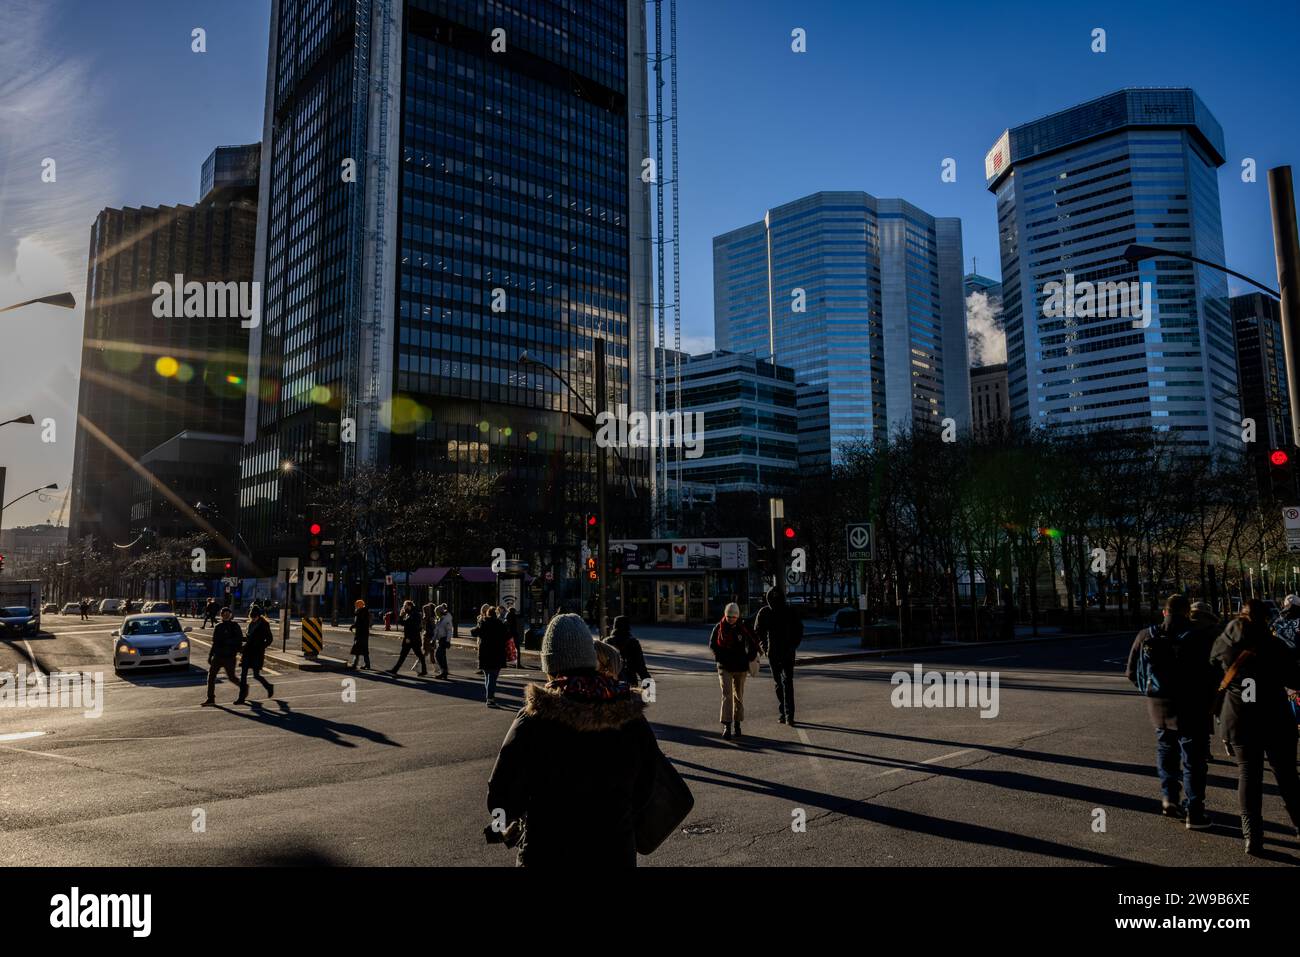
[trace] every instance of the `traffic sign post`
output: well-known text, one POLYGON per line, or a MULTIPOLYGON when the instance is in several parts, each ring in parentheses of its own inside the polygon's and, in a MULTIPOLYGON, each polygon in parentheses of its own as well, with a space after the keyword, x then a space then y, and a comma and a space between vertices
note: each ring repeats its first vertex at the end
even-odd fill
POLYGON ((874 528, 872 522, 854 522, 846 524, 846 535, 847 557, 850 562, 857 562, 859 567, 859 598, 861 641, 862 648, 869 647, 868 601, 866 562, 874 560, 874 528))
POLYGON ((1300 552, 1300 508, 1290 506, 1282 509, 1282 514, 1287 548, 1288 552, 1300 552))

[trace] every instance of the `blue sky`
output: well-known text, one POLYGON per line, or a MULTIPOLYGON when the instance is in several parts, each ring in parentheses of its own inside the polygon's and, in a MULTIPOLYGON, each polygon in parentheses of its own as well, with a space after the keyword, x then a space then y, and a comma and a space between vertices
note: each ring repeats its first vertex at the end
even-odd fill
MULTIPOLYGON (((907 199, 935 215, 962 217, 966 259, 977 256, 981 273, 999 275, 993 198, 983 186, 983 156, 1003 129, 1125 86, 1192 85, 1222 123, 1229 157, 1219 177, 1229 266, 1275 283, 1265 168, 1282 163, 1300 164, 1296 43, 1300 38, 1300 4, 1168 2, 1063 4, 942 2, 886 3, 865 0, 678 0, 684 339, 688 348, 704 349, 712 343, 712 236, 760 218, 766 209, 820 189, 855 189, 907 199), (1239 165, 1245 156, 1258 161, 1259 182, 1242 184, 1239 165), (807 31, 808 53, 792 53, 789 35, 796 26, 807 31), (940 182, 943 158, 957 159, 957 182, 940 182), (1107 53, 1091 53, 1091 31, 1106 29, 1107 53)), ((201 162, 213 147, 261 138, 269 0, 0 0, 0 296, 6 303, 67 287, 83 297, 89 227, 101 207, 195 201, 201 162), (58 184, 39 184, 40 160, 59 159, 58 184), (207 30, 207 54, 190 52, 190 30, 207 30)), ((22 352, 0 347, 0 377, 10 403, 55 410, 66 436, 45 449, 0 429, 0 461, 11 463, 10 486, 67 480, 71 465, 81 311, 74 315, 33 314, 0 327, 0 338, 28 345, 22 352)), ((41 519, 49 507, 30 500, 5 519, 9 525, 41 519)))

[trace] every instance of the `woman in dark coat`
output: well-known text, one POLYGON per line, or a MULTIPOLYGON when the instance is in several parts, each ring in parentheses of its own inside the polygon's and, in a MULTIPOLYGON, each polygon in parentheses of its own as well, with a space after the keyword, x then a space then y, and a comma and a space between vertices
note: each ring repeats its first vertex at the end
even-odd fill
POLYGON ((606 641, 620 653, 624 665, 619 678, 635 688, 650 676, 639 640, 632 635, 628 618, 621 615, 614 618, 611 635, 606 641))
POLYGON ((492 708, 496 704, 495 693, 499 672, 506 666, 507 660, 506 653, 507 632, 505 625, 497 616, 497 608, 486 605, 477 624, 470 633, 477 638, 477 649, 478 667, 483 672, 487 705, 492 708))
POLYGON ((421 677, 427 675, 427 662, 422 648, 421 619, 412 600, 406 599, 399 614, 399 622, 402 628, 403 638, 401 651, 398 660, 389 673, 396 675, 409 654, 414 653, 417 659, 421 677))
POLYGON ((724 725, 723 738, 740 737, 744 711, 744 691, 750 665, 758 656, 758 643, 753 631, 741 618, 738 603, 732 602, 726 606, 723 619, 714 626, 709 639, 709 646, 715 657, 722 696, 719 721, 724 725))
POLYGON ((371 670, 371 664, 368 645, 371 622, 370 613, 363 599, 357 599, 354 604, 355 610, 354 621, 350 628, 354 633, 354 640, 350 653, 353 657, 349 668, 355 671, 360 660, 364 659, 365 669, 371 670))
POLYGON ((636 824, 651 802, 661 756, 640 695, 620 681, 597 673, 597 651, 588 626, 579 615, 563 614, 553 618, 541 643, 541 664, 548 683, 527 685, 524 705, 506 735, 488 784, 487 807, 494 820, 486 832, 490 840, 517 847, 520 866, 605 868, 637 865, 636 824))
POLYGON ((241 652, 240 693, 235 703, 240 704, 245 702, 248 691, 248 675, 251 670, 256 680, 262 684, 269 698, 274 695, 274 686, 263 677, 261 673, 264 663, 266 649, 273 643, 273 634, 259 604, 250 607, 248 631, 241 652))
POLYGON ((1224 696, 1219 714, 1221 734, 1232 745, 1238 766, 1238 795, 1247 854, 1256 855, 1262 851, 1263 830, 1262 811, 1263 765, 1267 758, 1293 826, 1300 835, 1300 779, 1296 778, 1297 726, 1289 705, 1287 687, 1300 687, 1300 672, 1294 654, 1269 630, 1267 608, 1261 599, 1249 599, 1245 604, 1242 615, 1230 622, 1212 646, 1211 661, 1224 674, 1224 696))

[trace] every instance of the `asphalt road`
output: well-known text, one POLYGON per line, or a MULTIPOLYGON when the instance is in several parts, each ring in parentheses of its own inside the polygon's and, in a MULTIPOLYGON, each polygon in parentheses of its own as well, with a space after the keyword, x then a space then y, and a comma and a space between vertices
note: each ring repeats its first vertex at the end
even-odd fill
MULTIPOLYGON (((644 864, 683 865, 1246 865, 1235 821, 1235 773, 1216 740, 1208 803, 1217 827, 1194 833, 1160 817, 1153 740, 1142 703, 1120 674, 1129 639, 1121 637, 954 649, 892 658, 800 666, 797 677, 800 727, 780 726, 767 669, 751 684, 744 738, 735 743, 719 738, 717 681, 701 654, 650 655, 658 698, 648 711, 659 740, 695 792, 696 808, 681 830, 644 864), (999 714, 987 719, 971 708, 895 708, 889 676, 916 662, 927 669, 999 672, 999 714), (1104 811, 1105 832, 1093 830, 1104 811)), ((254 683, 248 706, 232 706, 237 690, 224 681, 217 686, 218 708, 202 708, 204 673, 114 677, 108 668, 111 623, 47 617, 52 636, 0 646, 0 671, 10 671, 31 653, 44 670, 105 670, 103 715, 92 719, 70 709, 0 709, 0 863, 8 865, 225 864, 321 858, 348 864, 510 865, 513 853, 484 843, 486 778, 532 671, 505 671, 497 694, 506 707, 487 709, 469 651, 452 650, 452 682, 363 672, 355 676, 355 700, 345 700, 345 674, 272 669, 273 700, 254 683)), ((1270 784, 1264 805, 1270 851, 1263 864, 1300 864, 1300 843, 1287 832, 1280 800, 1270 784)), ((398 646, 391 634, 377 633, 371 647, 376 667, 391 667, 398 646)))

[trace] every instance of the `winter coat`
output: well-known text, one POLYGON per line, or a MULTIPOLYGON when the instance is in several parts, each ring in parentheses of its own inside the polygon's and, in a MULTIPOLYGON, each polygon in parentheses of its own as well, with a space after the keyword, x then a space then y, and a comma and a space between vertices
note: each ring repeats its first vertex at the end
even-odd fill
POLYGON ((269 624, 263 616, 250 623, 241 658, 243 664, 251 668, 259 668, 263 666, 266 649, 273 643, 273 635, 269 624))
POLYGON ((758 644, 753 632, 743 619, 738 619, 734 626, 729 625, 724 618, 714 626, 709 639, 709 648, 713 652, 718 670, 735 673, 747 671, 750 662, 758 657, 758 644))
POLYGON ((244 640, 243 633, 239 625, 232 620, 219 622, 213 630, 210 660, 223 660, 235 658, 239 652, 244 640))
POLYGON ((526 686, 524 705, 506 735, 488 784, 488 811, 504 810, 507 821, 524 820, 523 836, 518 846, 518 864, 528 866, 601 868, 636 866, 635 821, 651 798, 660 755, 655 736, 643 713, 645 705, 640 696, 615 682, 592 675, 526 686))
POLYGON ((421 620, 418 612, 413 611, 400 615, 399 620, 402 628, 404 645, 416 651, 421 651, 421 620))
POLYGON ((355 613, 354 621, 351 628, 355 636, 350 655, 368 655, 368 644, 371 621, 370 613, 368 608, 362 608, 355 613))
POLYGON ((470 633, 477 638, 477 650, 478 668, 485 672, 500 671, 505 667, 507 662, 506 650, 507 634, 505 624, 496 618, 483 618, 470 633))
POLYGON ((455 625, 452 614, 449 610, 438 620, 434 630, 434 637, 439 647, 449 647, 455 634, 455 625))
MULTIPOLYGON (((1162 696, 1146 696, 1149 718, 1156 729, 1180 730, 1186 733, 1204 733, 1210 724, 1217 681, 1214 669, 1206 664, 1219 624, 1196 624, 1186 619, 1174 623, 1175 633, 1185 635, 1179 640, 1177 666, 1173 676, 1173 687, 1162 691, 1162 696)), ((1137 671, 1143 644, 1149 629, 1145 628, 1138 632, 1130 649, 1125 673, 1130 682, 1137 686, 1137 671)), ((1167 622, 1152 627, 1163 633, 1169 628, 1167 622)))
POLYGON ((1265 626, 1251 626, 1243 617, 1231 620, 1213 645, 1211 660, 1222 678, 1245 651, 1254 654, 1243 661, 1225 692, 1219 716, 1221 734, 1225 740, 1240 748, 1259 746, 1267 741, 1296 737, 1296 723, 1289 704, 1286 688, 1300 686, 1300 670, 1290 649, 1265 626), (1244 683, 1248 679, 1254 679, 1254 701, 1243 700, 1244 683))
POLYGON ((623 668, 619 678, 632 685, 638 685, 650 676, 640 642, 627 629, 617 628, 606 641, 620 653, 623 661, 623 668))
POLYGON ((792 661, 803 636, 803 622, 797 611, 786 604, 784 596, 778 588, 771 588, 766 595, 766 604, 757 614, 754 624, 754 632, 761 648, 771 661, 792 661))

